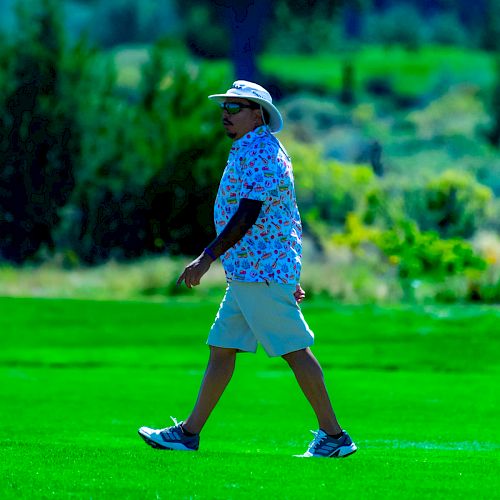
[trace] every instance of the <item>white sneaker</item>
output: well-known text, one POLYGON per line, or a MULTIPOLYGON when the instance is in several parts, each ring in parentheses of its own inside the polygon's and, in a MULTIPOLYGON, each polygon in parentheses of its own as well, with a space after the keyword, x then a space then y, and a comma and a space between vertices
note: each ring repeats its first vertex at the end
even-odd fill
POLYGON ((181 426, 182 422, 178 422, 174 417, 171 417, 175 425, 173 426, 161 429, 154 429, 147 427, 142 427, 137 431, 141 437, 146 443, 154 448, 187 451, 197 451, 199 447, 199 443, 200 439, 199 434, 192 436, 185 435, 181 426))
POLYGON ((336 439, 330 436, 321 429, 317 431, 310 431, 316 436, 309 445, 308 450, 302 455, 294 455, 297 457, 307 458, 312 457, 335 458, 339 458, 346 457, 356 452, 357 448, 353 441, 345 430, 342 431, 342 435, 340 438, 336 439))

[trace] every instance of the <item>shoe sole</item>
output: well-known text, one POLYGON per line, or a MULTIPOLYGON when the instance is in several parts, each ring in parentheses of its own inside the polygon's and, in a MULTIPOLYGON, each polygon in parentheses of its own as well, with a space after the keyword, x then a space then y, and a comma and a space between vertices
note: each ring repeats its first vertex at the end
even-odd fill
POLYGON ((140 432, 140 429, 138 433, 141 438, 150 446, 155 449, 175 451, 197 451, 196 449, 192 449, 186 447, 180 443, 172 443, 172 446, 166 446, 156 442, 148 436, 140 432))
POLYGON ((333 454, 328 457, 330 458, 345 458, 353 454, 357 451, 357 446, 354 445, 350 446, 342 447, 336 450, 333 454))
POLYGON ((358 450, 355 446, 353 450, 353 448, 349 447, 343 447, 336 450, 330 455, 309 455, 305 454, 299 455, 293 455, 293 457, 300 458, 345 458, 353 454, 358 450))

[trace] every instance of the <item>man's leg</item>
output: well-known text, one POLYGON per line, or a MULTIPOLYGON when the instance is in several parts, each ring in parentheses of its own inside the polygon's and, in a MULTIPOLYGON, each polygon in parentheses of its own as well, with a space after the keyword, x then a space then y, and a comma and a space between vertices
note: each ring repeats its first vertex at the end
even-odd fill
POLYGON ((210 346, 210 356, 208 364, 200 389, 195 406, 191 414, 183 423, 183 428, 188 432, 199 434, 212 411, 216 405, 229 382, 234 371, 237 350, 233 349, 210 346))
POLYGON ((318 362, 309 348, 307 348, 286 354, 282 356, 288 363, 293 371, 298 382, 302 390, 312 407, 317 417, 320 428, 330 435, 336 435, 342 432, 332 407, 325 384, 324 379, 323 372, 318 362))

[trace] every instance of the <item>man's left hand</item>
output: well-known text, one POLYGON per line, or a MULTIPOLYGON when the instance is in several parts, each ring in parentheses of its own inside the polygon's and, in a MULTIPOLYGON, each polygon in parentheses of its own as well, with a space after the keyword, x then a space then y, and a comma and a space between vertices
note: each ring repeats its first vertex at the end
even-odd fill
POLYGON ((201 279, 205 273, 209 270, 212 260, 207 254, 203 253, 201 255, 189 264, 187 265, 177 281, 177 286, 181 285, 184 280, 187 287, 191 288, 200 284, 201 279))
POLYGON ((294 292, 294 296, 297 303, 299 304, 304 300, 305 296, 306 295, 304 290, 301 288, 300 284, 297 284, 296 287, 296 291, 294 292))

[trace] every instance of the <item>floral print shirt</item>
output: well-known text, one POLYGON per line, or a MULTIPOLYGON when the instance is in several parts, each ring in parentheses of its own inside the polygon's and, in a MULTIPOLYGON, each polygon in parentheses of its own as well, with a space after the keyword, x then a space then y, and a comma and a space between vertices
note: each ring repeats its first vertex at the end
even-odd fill
POLYGON ((302 228, 295 195, 293 174, 291 161, 280 142, 272 135, 267 126, 260 126, 233 143, 217 194, 214 211, 214 218, 217 235, 221 232, 238 208, 240 199, 245 198, 264 202, 257 220, 240 241, 222 255, 221 259, 228 281, 235 280, 249 282, 275 282, 291 284, 297 284, 300 279, 302 246, 301 242, 302 228))

